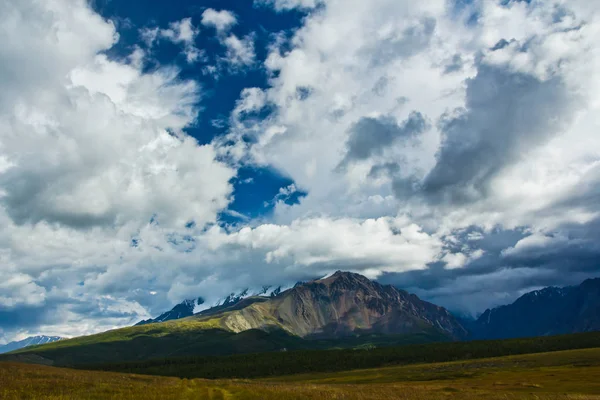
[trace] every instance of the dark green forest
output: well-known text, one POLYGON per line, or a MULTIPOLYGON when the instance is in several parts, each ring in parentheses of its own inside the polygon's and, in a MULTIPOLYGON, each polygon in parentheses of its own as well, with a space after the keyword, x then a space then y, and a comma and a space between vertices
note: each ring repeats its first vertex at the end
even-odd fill
POLYGON ((187 378, 206 378, 210 379, 233 378, 255 378, 319 372, 331 372, 409 364, 454 361, 524 354, 600 347, 600 332, 504 340, 419 344, 389 347, 376 347, 366 343, 351 349, 284 351, 226 356, 179 357, 139 362, 87 365, 84 369, 90 369, 187 378))

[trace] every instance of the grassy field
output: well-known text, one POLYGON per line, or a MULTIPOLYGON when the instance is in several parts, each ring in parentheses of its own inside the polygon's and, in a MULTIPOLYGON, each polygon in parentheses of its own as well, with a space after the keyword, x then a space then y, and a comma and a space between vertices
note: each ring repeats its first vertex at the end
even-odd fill
POLYGON ((310 384, 391 384, 401 382, 406 385, 414 385, 419 386, 426 382, 430 384, 434 382, 444 387, 465 391, 476 389, 481 390, 492 387, 496 389, 521 392, 544 393, 574 393, 600 395, 600 349, 584 349, 504 357, 445 363, 421 364, 393 367, 357 370, 336 373, 304 374, 263 379, 264 382, 284 382, 289 383, 300 382, 310 384))
POLYGON ((600 399, 600 349, 588 349, 443 363, 422 364, 322 374, 295 375, 258 380, 218 380, 186 379, 63 369, 53 367, 8 363, 0 363, 0 398, 4 400, 21 399, 91 400, 96 399, 276 399, 375 399, 434 400, 472 399, 509 400, 583 400, 600 399))

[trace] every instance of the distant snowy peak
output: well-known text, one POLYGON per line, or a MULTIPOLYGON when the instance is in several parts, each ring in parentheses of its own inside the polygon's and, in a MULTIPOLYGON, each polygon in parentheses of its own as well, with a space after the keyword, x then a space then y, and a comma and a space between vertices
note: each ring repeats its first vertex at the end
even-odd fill
POLYGON ((273 297, 277 296, 286 291, 296 286, 294 285, 274 286, 266 285, 259 288, 253 288, 255 289, 247 288, 242 290, 238 292, 233 292, 225 297, 218 300, 214 305, 214 307, 225 306, 230 306, 235 304, 246 298, 259 296, 262 297, 273 297))
POLYGON ((200 297, 194 300, 185 300, 168 311, 153 319, 149 319, 138 322, 136 325, 143 325, 164 322, 189 317, 204 312, 213 308, 220 308, 232 306, 247 298, 256 296, 265 297, 275 297, 296 286, 302 282, 290 285, 276 286, 265 285, 259 288, 246 288, 236 292, 232 292, 226 296, 219 299, 211 305, 204 300, 204 298, 200 297))
POLYGON ((63 339, 62 337, 56 336, 48 336, 43 335, 37 336, 29 337, 20 341, 14 341, 0 347, 0 354, 9 352, 17 350, 25 347, 50 343, 63 339))
POLYGON ((188 317, 194 315, 195 311, 206 302, 204 300, 201 296, 196 299, 190 300, 184 300, 183 302, 178 304, 170 310, 153 319, 144 320, 137 323, 136 325, 144 325, 154 323, 164 322, 188 317))

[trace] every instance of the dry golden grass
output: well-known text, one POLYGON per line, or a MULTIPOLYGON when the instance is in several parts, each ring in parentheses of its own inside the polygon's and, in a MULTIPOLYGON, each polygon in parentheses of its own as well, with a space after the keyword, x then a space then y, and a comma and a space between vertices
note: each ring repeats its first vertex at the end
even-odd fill
POLYGON ((33 365, 0 363, 0 400, 24 399, 84 400, 99 399, 149 400, 190 399, 324 399, 353 400, 374 399, 431 400, 479 399, 500 400, 600 400, 600 349, 590 349, 449 363, 442 363, 383 368, 330 374, 299 375, 266 380, 195 380, 116 373, 83 371, 33 365))
POLYGON ((417 387, 426 382, 429 387, 444 387, 462 391, 473 390, 497 390, 515 392, 531 391, 535 393, 571 393, 600 395, 600 349, 585 349, 536 354, 512 356, 464 361, 444 363, 435 363, 350 371, 334 373, 308 374, 269 379, 264 381, 273 382, 283 381, 287 383, 298 382, 317 384, 392 384, 401 382, 405 386, 417 387))

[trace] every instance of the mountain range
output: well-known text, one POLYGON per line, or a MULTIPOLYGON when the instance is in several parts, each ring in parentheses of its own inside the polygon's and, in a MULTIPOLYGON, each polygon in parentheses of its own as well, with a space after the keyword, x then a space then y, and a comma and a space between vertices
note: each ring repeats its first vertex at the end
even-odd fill
POLYGON ((357 334, 373 333, 382 334, 409 334, 418 333, 428 329, 435 329, 455 339, 464 338, 467 332, 446 309, 421 300, 417 297, 390 285, 384 286, 372 281, 361 275, 338 271, 333 276, 301 284, 269 299, 254 297, 242 300, 231 307, 218 311, 225 314, 221 322, 229 331, 240 332, 251 329, 267 329, 271 327, 279 328, 291 334, 305 338, 309 337, 332 338, 357 334))
POLYGON ((586 280, 578 286, 560 287, 549 287, 524 294, 512 304, 486 310, 470 327, 472 337, 482 339, 511 338, 562 334, 593 331, 600 330, 600 278, 586 280))
MULTIPOLYGON (((424 301, 413 295, 389 285, 385 286, 357 274, 339 271, 329 277, 298 284, 289 289, 265 295, 231 297, 219 305, 186 317, 162 322, 150 322, 93 335, 66 340, 13 353, 19 361, 39 362, 47 364, 69 366, 73 365, 129 361, 185 355, 218 355, 290 349, 352 347, 370 343, 381 345, 458 340, 464 339, 468 333, 446 309, 424 301)), ((197 305, 197 301, 183 303, 170 316, 183 315, 197 305)))
POLYGON ((24 348, 29 346, 45 344, 54 342, 64 339, 58 336, 45 336, 34 336, 18 341, 14 341, 9 343, 5 345, 0 346, 0 354, 6 353, 24 348))
POLYGON ((240 332, 251 329, 265 329, 276 327, 300 337, 314 337, 329 338, 361 333, 404 334, 419 332, 426 328, 436 329, 456 339, 464 338, 467 333, 451 314, 445 309, 423 301, 417 297, 390 285, 383 286, 361 275, 339 271, 329 277, 304 283, 300 282, 288 290, 283 290, 279 287, 271 290, 267 287, 254 294, 247 289, 237 294, 233 293, 213 307, 199 312, 194 312, 195 307, 203 303, 202 297, 197 300, 186 300, 155 319, 141 321, 137 325, 162 322, 195 316, 199 318, 226 313, 222 321, 223 327, 232 332, 240 332))
POLYGON ((454 341, 548 335, 600 330, 600 279, 590 279, 577 286, 561 288, 552 287, 527 293, 511 304, 487 310, 477 320, 467 321, 458 319, 444 308, 422 300, 415 295, 389 285, 382 285, 358 274, 339 271, 330 276, 298 284, 288 289, 266 287, 257 291, 246 290, 227 296, 212 307, 207 308, 202 298, 185 301, 157 318, 143 321, 134 326, 15 351, 9 356, 16 360, 65 366, 118 362, 193 355, 219 355, 300 349, 315 349, 370 346, 380 346, 439 341, 454 341))
MULTIPOLYGON (((456 318, 457 322, 468 332, 466 335, 454 334, 454 338, 485 339, 497 339, 538 336, 583 332, 600 330, 600 278, 586 280, 578 286, 556 287, 548 287, 526 293, 510 304, 488 309, 476 319, 462 318, 456 318)), ((152 321, 157 322, 186 317, 194 315, 193 308, 194 300, 186 300, 152 321), (187 311, 182 313, 182 308, 187 311)), ((200 313, 209 313, 218 310, 223 310, 236 304, 247 298, 263 295, 259 293, 253 295, 251 290, 246 289, 236 294, 232 293, 217 303, 216 307, 200 313)), ((359 279, 357 275, 339 272, 333 276, 341 275, 346 277, 353 276, 364 283, 369 279, 359 279)), ((281 292, 281 286, 272 294, 268 293, 267 297, 274 297, 281 292)), ((313 282, 322 282, 326 280, 317 280, 313 282)), ((396 317, 388 316, 391 320, 396 317)), ((302 285, 301 281, 296 286, 302 285)))

